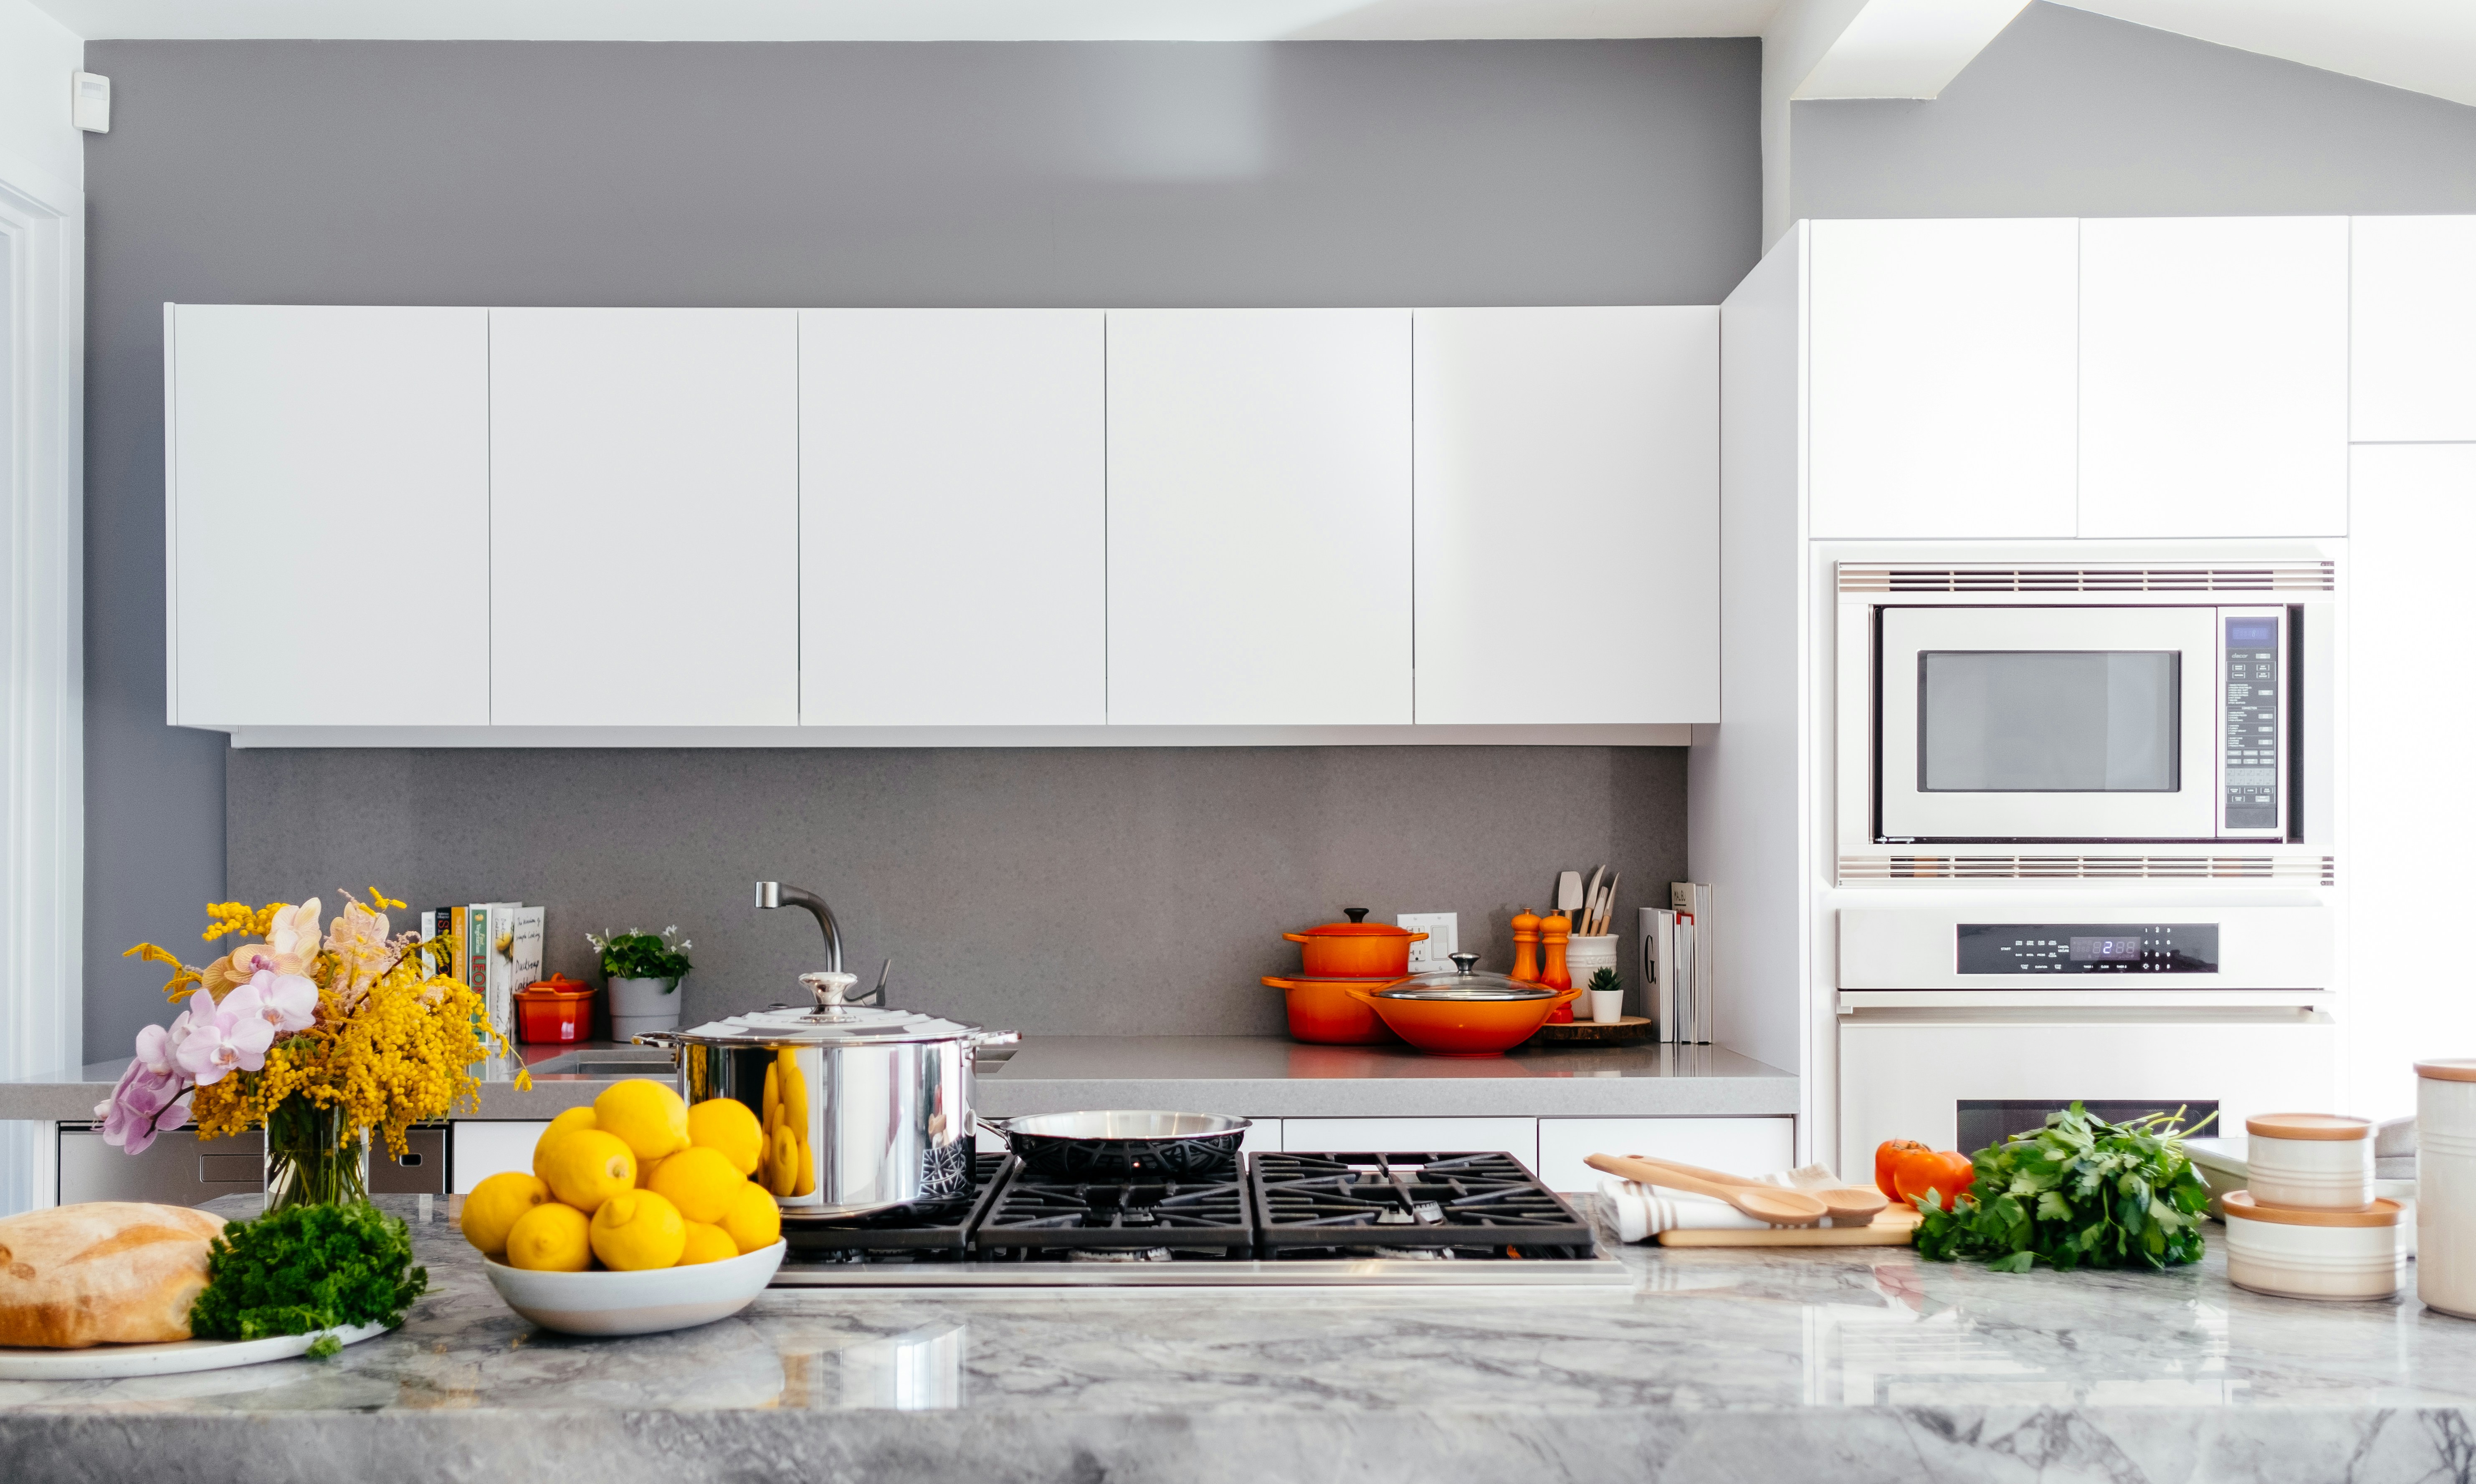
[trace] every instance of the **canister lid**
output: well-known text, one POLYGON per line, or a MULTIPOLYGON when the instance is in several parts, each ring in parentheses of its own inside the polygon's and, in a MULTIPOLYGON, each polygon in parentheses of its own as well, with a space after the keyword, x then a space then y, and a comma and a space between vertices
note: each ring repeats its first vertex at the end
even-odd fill
POLYGON ((2352 1116, 2310 1113, 2282 1113, 2255 1116, 2244 1121, 2248 1135, 2305 1141, 2359 1141, 2372 1138, 2376 1129, 2370 1120, 2352 1116))
POLYGON ((2270 1224, 2304 1226, 2340 1227, 2379 1227, 2398 1225, 2402 1212, 2399 1201, 2378 1198, 2365 1209, 2318 1209, 2266 1205, 2256 1202, 2248 1190, 2230 1191, 2220 1200, 2226 1215, 2270 1224))
POLYGON ((2450 1058, 2414 1062, 2414 1071, 2420 1078, 2449 1081, 2476 1081, 2476 1058, 2450 1058))

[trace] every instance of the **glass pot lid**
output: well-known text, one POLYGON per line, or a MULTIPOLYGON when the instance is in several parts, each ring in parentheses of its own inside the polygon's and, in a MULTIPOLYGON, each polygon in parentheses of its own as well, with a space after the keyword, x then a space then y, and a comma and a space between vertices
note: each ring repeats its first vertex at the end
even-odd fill
POLYGON ((1534 983, 1520 982, 1497 974, 1476 971, 1477 954, 1458 952, 1449 955, 1454 967, 1451 971, 1435 971, 1412 977, 1393 986, 1374 992, 1379 998, 1394 1000, 1518 1002, 1554 998, 1559 992, 1534 983))

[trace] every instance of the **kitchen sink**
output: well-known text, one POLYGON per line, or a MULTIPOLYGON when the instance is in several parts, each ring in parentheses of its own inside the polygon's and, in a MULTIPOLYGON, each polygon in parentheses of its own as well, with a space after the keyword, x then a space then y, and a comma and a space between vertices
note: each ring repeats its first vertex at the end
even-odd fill
POLYGON ((669 1052, 641 1048, 622 1047, 598 1050, 587 1049, 564 1053, 529 1065, 532 1072, 544 1075, 572 1075, 595 1076, 669 1076, 675 1069, 675 1059, 669 1052))

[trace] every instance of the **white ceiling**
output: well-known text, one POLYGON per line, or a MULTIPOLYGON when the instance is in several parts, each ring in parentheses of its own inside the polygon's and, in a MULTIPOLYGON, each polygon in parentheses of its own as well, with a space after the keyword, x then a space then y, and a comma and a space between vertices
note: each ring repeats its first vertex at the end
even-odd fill
POLYGON ((2476 0, 2057 0, 2063 4, 2152 27, 2476 106, 2476 0))

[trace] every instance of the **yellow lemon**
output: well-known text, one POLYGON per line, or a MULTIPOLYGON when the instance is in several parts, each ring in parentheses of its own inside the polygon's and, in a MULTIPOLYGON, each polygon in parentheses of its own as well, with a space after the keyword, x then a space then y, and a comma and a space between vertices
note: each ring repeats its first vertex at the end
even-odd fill
POLYGON ((805 1135, 809 1116, 808 1094, 806 1080, 793 1050, 786 1048, 779 1051, 777 1066, 780 1070, 780 1107, 781 1121, 799 1130, 805 1135))
POLYGON ((721 1151, 742 1177, 753 1175, 759 1165, 764 1146, 764 1132, 755 1114, 740 1101, 728 1098, 715 1098, 691 1105, 687 1113, 690 1144, 721 1151))
POLYGON ((489 1256, 505 1255, 510 1230, 524 1214, 552 1199, 547 1184, 536 1175, 516 1172, 504 1172, 486 1177, 464 1199, 459 1229, 473 1247, 489 1256))
POLYGON ((544 1147, 554 1139, 565 1133, 594 1127, 596 1115, 593 1108, 588 1105, 565 1110, 555 1117, 537 1141, 533 1157, 534 1172, 537 1176, 543 1174, 541 1167, 541 1152, 544 1147))
POLYGON ((786 1126, 777 1126, 772 1135, 767 1181, 771 1193, 777 1196, 791 1196, 796 1185, 800 1165, 800 1147, 792 1129, 786 1126))
POLYGON ((710 1224, 719 1223, 737 1188, 749 1182, 723 1153, 716 1150, 693 1147, 661 1160, 658 1175, 642 1183, 669 1200, 688 1221, 710 1224))
POLYGON ((683 1266, 730 1260, 741 1254, 732 1237, 722 1226, 688 1220, 685 1224, 685 1243, 678 1264, 683 1266))
POLYGON ((580 1129, 546 1142, 537 1154, 544 1179, 557 1200, 589 1215, 612 1197, 634 1187, 636 1164, 629 1146, 613 1134, 595 1129, 580 1129))
POLYGON ((680 1262, 686 1240, 685 1223, 675 1205, 656 1192, 630 1190, 611 1197, 594 1213, 589 1226, 592 1251, 609 1269, 624 1271, 668 1268, 680 1262))
POLYGON ((811 1147, 804 1141, 797 1148, 797 1165, 793 1186, 790 1195, 795 1198, 803 1198, 814 1194, 816 1188, 815 1168, 816 1164, 811 1147))
POLYGON ((689 1145, 687 1108, 680 1095, 664 1084, 648 1079, 636 1078, 617 1082, 601 1093, 594 1104, 598 1127, 626 1141, 639 1161, 657 1160, 689 1145))
POLYGON ((655 1176, 665 1160, 656 1159, 650 1161, 639 1161, 636 1170, 635 1187, 639 1189, 654 1189, 655 1176))
POLYGON ((507 1258, 510 1266, 530 1270, 580 1272, 588 1269, 593 1255, 589 1238, 590 1218, 572 1207, 555 1202, 545 1202, 532 1208, 516 1221, 507 1237, 507 1258))
POLYGON ((780 1238, 781 1223, 780 1209, 766 1189, 748 1181, 734 1193, 721 1224, 742 1253, 754 1251, 771 1245, 780 1238))

